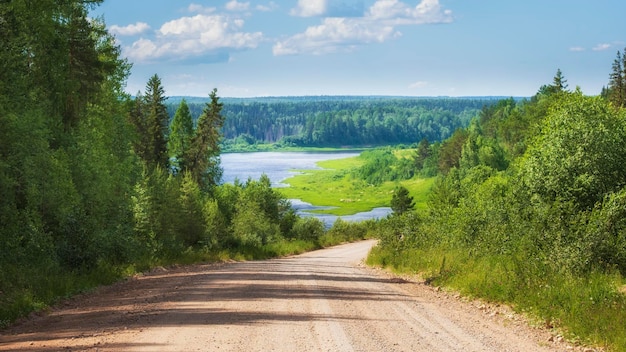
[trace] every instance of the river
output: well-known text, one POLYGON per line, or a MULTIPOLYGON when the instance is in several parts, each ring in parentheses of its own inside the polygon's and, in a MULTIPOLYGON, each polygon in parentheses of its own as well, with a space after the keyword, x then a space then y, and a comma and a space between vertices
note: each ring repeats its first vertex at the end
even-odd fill
MULTIPOLYGON (((223 178, 223 183, 233 183, 237 179, 243 183, 250 178, 257 181, 263 174, 267 175, 275 188, 289 186, 282 182, 298 173, 292 170, 321 169, 315 163, 325 160, 349 158, 359 155, 359 152, 348 152, 265 152, 243 153, 226 153, 221 155, 221 165, 224 171, 223 178)), ((332 226, 338 217, 330 214, 308 213, 312 209, 324 209, 297 199, 292 199, 291 203, 301 216, 313 216, 323 221, 327 227, 332 226)), ((391 211, 390 207, 374 208, 370 211, 347 216, 340 216, 344 221, 360 221, 375 218, 385 218, 391 211)))

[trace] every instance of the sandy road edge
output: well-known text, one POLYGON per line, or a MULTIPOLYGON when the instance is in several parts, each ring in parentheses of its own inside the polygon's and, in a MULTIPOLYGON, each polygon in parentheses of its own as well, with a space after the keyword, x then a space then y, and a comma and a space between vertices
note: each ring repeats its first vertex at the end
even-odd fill
POLYGON ((586 345, 576 341, 568 341, 564 336, 564 332, 558 328, 545 326, 540 319, 527 314, 517 312, 508 304, 489 302, 483 299, 464 296, 459 292, 448 288, 431 285, 417 274, 413 275, 407 274, 398 274, 387 268, 367 265, 363 259, 359 266, 377 276, 396 281, 396 287, 400 290, 414 296, 427 299, 441 307, 459 309, 471 313, 479 315, 484 319, 514 330, 520 335, 528 337, 543 346, 551 346, 563 351, 600 352, 605 351, 602 347, 586 345))

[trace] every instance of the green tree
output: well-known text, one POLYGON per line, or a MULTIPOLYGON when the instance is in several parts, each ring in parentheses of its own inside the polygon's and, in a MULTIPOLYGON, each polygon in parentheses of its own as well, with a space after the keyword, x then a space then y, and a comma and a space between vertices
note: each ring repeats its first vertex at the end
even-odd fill
POLYGON ((461 168, 466 169, 481 165, 487 166, 496 170, 504 170, 509 166, 503 148, 494 139, 485 137, 482 132, 480 125, 476 119, 471 126, 469 135, 462 149, 461 156, 459 163, 461 168))
POLYGON ((177 219, 179 224, 177 233, 186 246, 196 246, 204 241, 206 224, 204 217, 204 204, 202 194, 196 182, 192 179, 190 174, 187 172, 183 174, 180 186, 179 205, 180 203, 180 218, 177 219))
POLYGON ((626 50, 623 55, 619 50, 612 65, 612 71, 609 77, 610 77, 607 94, 609 99, 615 106, 622 107, 626 107, 626 50))
POLYGON ((218 200, 214 199, 207 199, 203 208, 203 214, 205 225, 204 246, 208 248, 218 245, 224 245, 228 243, 230 234, 228 230, 229 221, 219 208, 218 200))
POLYGON ((443 142, 439 150, 439 171, 444 174, 448 172, 453 168, 459 166, 463 146, 469 135, 469 133, 464 129, 457 129, 450 138, 443 142))
POLYGON ((204 191, 208 191, 220 182, 222 174, 219 157, 220 152, 221 128, 224 122, 224 118, 221 113, 223 106, 217 95, 217 88, 210 93, 211 102, 206 104, 202 114, 199 118, 195 132, 192 138, 189 149, 184 157, 186 170, 190 172, 193 178, 200 186, 204 191))
POLYGON ((568 86, 567 81, 564 77, 561 70, 558 68, 553 80, 552 84, 548 85, 543 85, 539 90, 539 95, 548 95, 555 94, 567 91, 568 86))
POLYGON ((145 162, 150 159, 151 150, 150 145, 150 141, 149 126, 146 117, 146 107, 145 100, 141 92, 138 92, 135 98, 128 102, 128 119, 133 127, 134 133, 132 146, 135 153, 139 159, 145 162))
POLYGON ((160 167, 167 171, 169 164, 169 159, 167 151, 167 143, 169 128, 169 117, 166 107, 164 103, 167 98, 159 76, 155 74, 148 80, 144 97, 144 117, 146 121, 149 145, 148 149, 149 153, 147 161, 145 160, 148 166, 153 167, 160 167))
POLYGON ((168 142, 168 149, 171 162, 177 172, 186 169, 184 157, 190 146, 194 131, 193 120, 188 106, 185 99, 183 99, 180 104, 173 118, 171 126, 171 131, 168 142))
POLYGON ((413 201, 413 197, 409 195, 409 190, 402 186, 398 186, 394 191, 391 201, 391 208, 394 214, 401 215, 409 211, 414 209, 415 205, 413 201))
POLYGON ((552 86, 557 92, 561 92, 566 91, 568 87, 567 82, 567 81, 564 77, 561 70, 557 68, 557 71, 553 80, 552 86))
POLYGON ((540 133, 531 144, 522 162, 521 169, 522 180, 531 193, 547 202, 558 201, 573 202, 579 209, 590 209, 606 195, 619 189, 626 185, 626 144, 626 122, 625 117, 599 97, 584 97, 580 91, 557 98, 559 103, 554 105, 545 120, 540 133))
POLYGON ((280 238, 280 229, 278 224, 271 221, 267 216, 258 203, 252 200, 243 198, 236 206, 237 211, 232 221, 233 235, 239 245, 248 246, 259 246, 273 242, 280 238))
POLYGON ((73 273, 92 275, 94 268, 105 275, 96 275, 103 281, 116 275, 111 268, 119 264, 129 262, 140 245, 134 236, 131 197, 141 167, 131 152, 131 129, 124 117, 126 96, 122 89, 130 67, 121 57, 119 48, 101 20, 88 18, 90 7, 101 2, 97 0, 36 1, 1 1, 0 6, 0 115, 0 247, 0 290, 3 294, 0 306, 0 321, 12 320, 16 312, 24 314, 55 299, 51 294, 68 295, 78 289, 70 284, 73 273))
POLYGON ((422 170, 424 166, 424 162, 431 156, 430 144, 427 138, 423 138, 418 145, 417 148, 414 158, 415 167, 419 170, 422 170))

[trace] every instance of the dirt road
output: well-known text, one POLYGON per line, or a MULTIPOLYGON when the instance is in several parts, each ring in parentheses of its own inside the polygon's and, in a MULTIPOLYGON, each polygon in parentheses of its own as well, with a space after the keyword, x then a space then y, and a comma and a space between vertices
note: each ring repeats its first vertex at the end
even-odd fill
POLYGON ((360 262, 375 242, 367 241, 309 253, 301 256, 265 261, 196 266, 158 271, 123 282, 73 300, 43 316, 35 317, 9 330, 0 333, 0 351, 563 351, 571 348, 558 341, 550 342, 548 332, 530 328, 503 308, 491 307, 462 300, 419 283, 410 283, 363 266, 360 262))

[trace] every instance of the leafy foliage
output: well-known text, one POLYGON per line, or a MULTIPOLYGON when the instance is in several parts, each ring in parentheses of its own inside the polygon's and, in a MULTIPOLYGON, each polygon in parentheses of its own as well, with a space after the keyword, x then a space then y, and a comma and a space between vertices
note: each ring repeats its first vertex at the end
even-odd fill
POLYGON ((615 307, 624 307, 624 296, 617 291, 626 269, 626 243, 624 237, 624 194, 626 187, 625 112, 604 98, 583 96, 580 91, 569 92, 559 70, 553 84, 541 88, 535 97, 519 103, 509 100, 484 108, 466 130, 460 131, 442 143, 438 151, 428 158, 438 158, 440 174, 432 189, 428 211, 391 217, 379 224, 380 245, 370 256, 370 262, 394 267, 399 270, 421 272, 429 283, 449 285, 469 295, 511 303, 520 309, 533 312, 550 323, 590 342, 608 345, 619 351, 625 347, 621 338, 616 338, 615 328, 623 337, 625 329, 615 326, 614 322, 624 317, 615 307), (594 317, 582 323, 581 316, 594 317))
POLYGON ((0 61, 0 180, 0 329, 17 318, 74 293, 102 284, 107 284, 135 271, 179 261, 216 260, 240 256, 253 258, 288 254, 319 246, 320 226, 315 221, 299 219, 285 198, 270 188, 268 179, 233 185, 220 185, 219 144, 221 140, 222 106, 214 89, 195 130, 184 104, 171 132, 165 102, 165 91, 158 76, 150 77, 144 93, 132 99, 122 91, 131 66, 120 57, 120 50, 100 19, 87 18, 88 8, 102 1, 43 1, 11 1, 0 4, 0 61), (170 169, 170 155, 174 163, 170 169))
POLYGON ((626 185, 626 147, 623 142, 626 138, 626 121, 601 98, 585 98, 578 92, 559 99, 559 104, 549 112, 541 128, 541 133, 535 138, 520 165, 520 171, 524 184, 532 194, 545 201, 571 201, 582 209, 590 209, 606 195, 619 190, 626 185))

